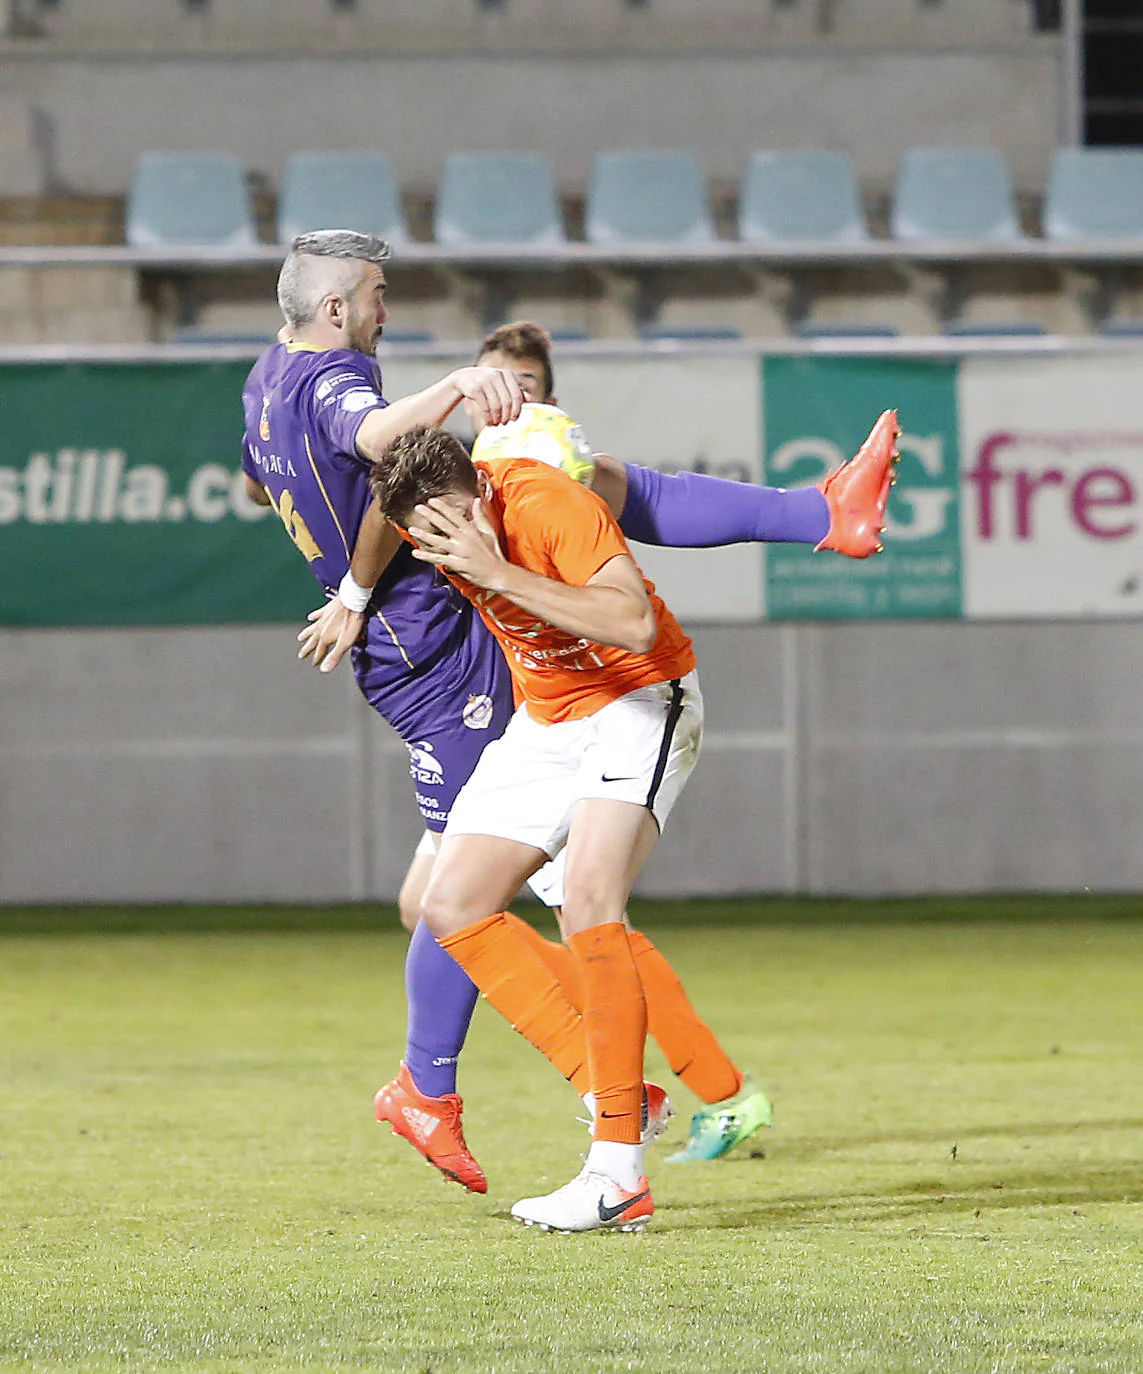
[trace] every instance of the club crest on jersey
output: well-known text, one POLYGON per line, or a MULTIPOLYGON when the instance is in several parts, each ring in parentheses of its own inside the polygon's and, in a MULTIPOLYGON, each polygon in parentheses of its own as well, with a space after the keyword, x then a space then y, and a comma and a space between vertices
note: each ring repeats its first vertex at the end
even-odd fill
POLYGON ((269 395, 264 395, 262 408, 259 425, 259 437, 264 441, 268 442, 271 438, 271 433, 269 421, 269 408, 271 403, 271 399, 269 395))
POLYGON ((488 728, 492 721, 494 705, 491 697, 486 694, 474 695, 470 694, 462 711, 462 722, 468 728, 474 730, 483 730, 488 728))

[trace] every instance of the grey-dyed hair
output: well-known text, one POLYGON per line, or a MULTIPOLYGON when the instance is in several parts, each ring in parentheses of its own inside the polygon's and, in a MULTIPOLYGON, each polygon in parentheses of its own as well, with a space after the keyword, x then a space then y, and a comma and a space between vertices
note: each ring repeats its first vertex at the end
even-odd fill
MULTIPOLYGON (((277 285, 278 303, 288 325, 293 328, 305 325, 314 319, 321 301, 331 290, 329 276, 314 259, 331 259, 343 262, 385 263, 390 257, 390 245, 378 236, 340 229, 327 229, 300 235, 294 238, 280 272, 277 285)), ((347 282, 339 288, 348 292, 357 282, 347 282)))

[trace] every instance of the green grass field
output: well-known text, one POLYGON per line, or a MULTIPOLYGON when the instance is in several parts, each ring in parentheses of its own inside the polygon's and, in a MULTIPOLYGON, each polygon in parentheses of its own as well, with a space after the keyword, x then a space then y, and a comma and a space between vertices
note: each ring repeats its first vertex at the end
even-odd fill
MULTIPOLYGON (((366 911, 267 912, 0 912, 0 1226, 0 1369, 536 1371, 1137 1371, 1143 1369, 1143 1034, 1139 902, 1091 899, 991 903, 702 905, 638 911, 736 1057, 773 1093, 777 1122, 756 1149, 711 1165, 664 1165, 681 1127, 650 1153, 657 1214, 646 1235, 550 1236, 518 1228, 506 1215, 516 1197, 567 1181, 587 1144, 574 1097, 550 1067, 482 1005, 462 1070, 468 1139, 491 1178, 486 1199, 462 1193, 371 1120, 371 1095, 396 1065, 403 1024, 400 934, 366 911)), ((695 1102, 681 1087, 675 1097, 683 1121, 695 1102)))

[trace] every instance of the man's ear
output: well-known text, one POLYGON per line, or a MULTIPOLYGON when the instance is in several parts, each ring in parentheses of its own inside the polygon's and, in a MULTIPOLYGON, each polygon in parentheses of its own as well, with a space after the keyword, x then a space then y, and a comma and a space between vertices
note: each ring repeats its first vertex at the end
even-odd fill
POLYGON ((487 473, 481 469, 477 468, 477 481, 478 493, 482 501, 490 501, 493 496, 493 489, 487 473))
POLYGON ((337 294, 329 294, 322 302, 321 309, 325 311, 330 323, 339 328, 345 323, 347 301, 337 294))

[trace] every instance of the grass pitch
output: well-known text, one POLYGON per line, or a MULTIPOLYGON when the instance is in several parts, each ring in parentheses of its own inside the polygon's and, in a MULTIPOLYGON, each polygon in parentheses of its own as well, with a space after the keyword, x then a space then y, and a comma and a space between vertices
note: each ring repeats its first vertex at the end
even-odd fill
MULTIPOLYGON (((1143 1021, 1139 1015, 1142 923, 1128 919, 1135 902, 1075 903, 693 906, 682 917, 648 907, 637 914, 675 964, 731 1051, 774 1095, 777 1125, 755 1148, 711 1165, 665 1165, 682 1127, 650 1153, 657 1214, 646 1235, 545 1236, 508 1221, 511 1201, 569 1179, 587 1142, 569 1088, 485 1006, 461 1068, 469 1142, 491 1176, 487 1199, 447 1184, 371 1118, 371 1095, 395 1066, 402 1034, 401 934, 359 912, 307 913, 0 913, 0 1020, 0 1369, 535 1371, 1133 1371, 1143 1369, 1143 1021), (93 924, 120 928, 113 937, 83 931, 93 924)), ((681 1087, 673 1094, 684 1122, 695 1103, 681 1087)))

